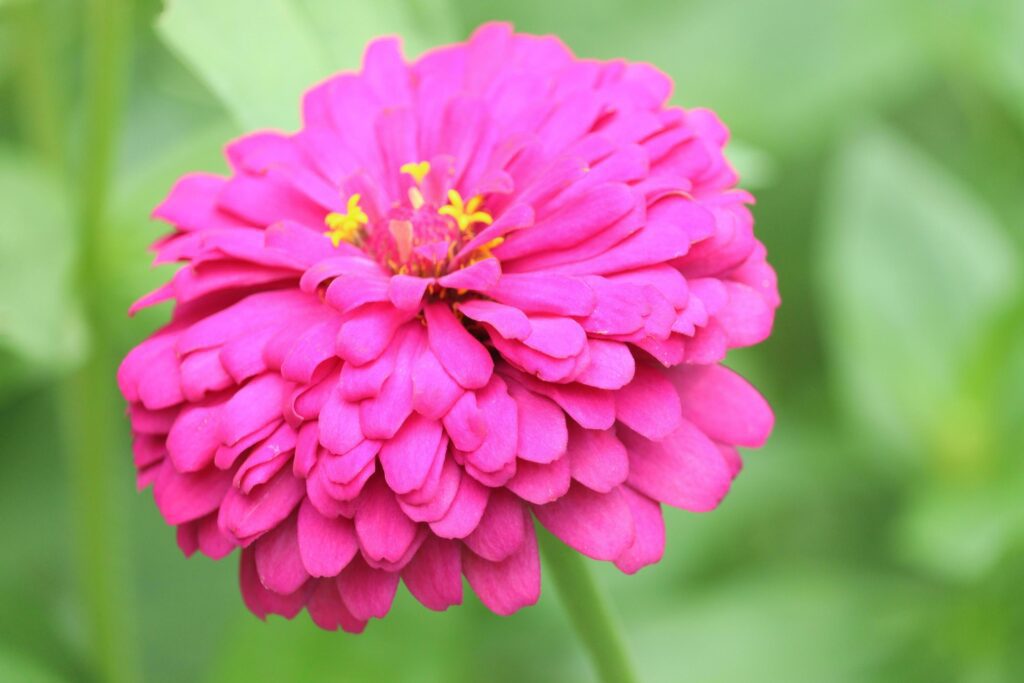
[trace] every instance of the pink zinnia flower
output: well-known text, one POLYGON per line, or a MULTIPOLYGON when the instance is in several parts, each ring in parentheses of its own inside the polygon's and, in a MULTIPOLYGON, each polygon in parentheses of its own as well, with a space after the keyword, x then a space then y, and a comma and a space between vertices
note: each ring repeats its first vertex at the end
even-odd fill
POLYGON ((772 411, 751 386, 720 364, 729 348, 758 343, 769 334, 778 300, 775 276, 752 230, 751 200, 722 154, 728 132, 711 111, 667 108, 671 80, 648 65, 576 59, 557 38, 516 35, 504 24, 480 28, 467 43, 442 47, 407 65, 392 38, 370 44, 361 73, 334 76, 308 92, 298 133, 259 132, 228 145, 229 177, 198 173, 184 176, 153 214, 175 229, 156 245, 157 261, 187 264, 136 308, 174 299, 172 321, 129 353, 117 376, 129 406, 139 486, 153 485, 155 501, 185 553, 221 558, 241 547, 241 593, 252 612, 293 617, 304 607, 323 628, 357 631, 388 612, 400 578, 423 605, 440 611, 462 600, 463 575, 489 609, 506 615, 539 599, 540 571, 533 517, 573 549, 631 573, 660 559, 665 545, 661 503, 695 512, 715 508, 741 466, 736 446, 761 446, 772 427, 772 411))

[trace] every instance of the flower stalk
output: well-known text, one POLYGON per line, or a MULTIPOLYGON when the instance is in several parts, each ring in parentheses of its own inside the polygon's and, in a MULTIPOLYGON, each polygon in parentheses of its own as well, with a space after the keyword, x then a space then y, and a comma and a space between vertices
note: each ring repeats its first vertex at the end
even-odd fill
POLYGON ((71 375, 63 392, 66 442, 69 454, 70 498, 76 545, 74 559, 88 646, 98 678, 116 683, 140 680, 130 596, 131 579, 125 550, 124 515, 118 512, 119 489, 113 475, 118 466, 120 445, 113 428, 123 419, 113 383, 114 367, 111 352, 104 342, 107 338, 103 306, 102 222, 105 216, 127 64, 131 11, 130 0, 92 0, 83 6, 85 34, 84 145, 76 179, 80 193, 77 206, 78 254, 74 285, 83 307, 91 344, 81 366, 71 375))
POLYGON ((595 581, 586 563, 586 558, 566 545, 546 531, 539 531, 538 538, 545 561, 544 566, 549 572, 555 584, 564 607, 597 672, 600 681, 604 683, 635 683, 639 680, 634 671, 620 627, 603 592, 595 581))

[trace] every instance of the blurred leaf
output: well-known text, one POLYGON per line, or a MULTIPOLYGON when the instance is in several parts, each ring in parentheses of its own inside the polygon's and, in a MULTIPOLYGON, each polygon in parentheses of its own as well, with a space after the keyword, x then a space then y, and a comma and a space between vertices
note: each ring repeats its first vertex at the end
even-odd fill
POLYGON ((271 128, 292 129, 298 125, 301 93, 337 69, 357 67, 366 41, 383 33, 401 33, 416 52, 447 32, 445 7, 442 0, 426 0, 412 5, 418 13, 408 11, 400 0, 361 0, 341 3, 328 0, 266 0, 256 12, 247 0, 225 0, 210 3, 197 0, 170 0, 158 23, 158 32, 164 40, 222 100, 235 119, 245 129, 271 128))
POLYGON ((413 57, 432 47, 455 39, 455 30, 447 0, 386 0, 346 2, 331 0, 297 0, 297 4, 305 12, 311 26, 326 53, 329 66, 333 69, 353 69, 359 66, 366 43, 376 36, 396 34, 402 37, 406 57, 413 57))
POLYGON ((839 389, 848 411, 875 435, 883 435, 893 445, 908 448, 914 438, 936 434, 941 419, 953 404, 971 348, 983 334, 994 315, 1016 291, 1019 269, 1012 248, 990 214, 955 180, 927 158, 884 131, 867 131, 850 139, 841 152, 829 191, 818 272, 824 313, 839 389))
POLYGON ((240 125, 248 129, 272 127, 293 128, 297 124, 300 96, 304 89, 324 75, 326 70, 324 59, 294 3, 287 0, 266 0, 256 9, 247 0, 225 0, 218 2, 205 2, 201 0, 170 0, 156 27, 162 38, 207 84, 219 96, 240 125))
POLYGON ((0 681, 5 681, 21 683, 57 683, 63 679, 50 672, 39 662, 28 660, 23 655, 0 648, 0 681))
POLYGON ((66 190, 38 165, 27 159, 0 152, 0 203, 4 208, 5 229, 0 232, 0 348, 12 354, 27 373, 50 373, 66 369, 81 357, 85 341, 84 326, 70 284, 75 248, 75 238, 66 204, 66 190))
POLYGON ((799 683, 880 681, 877 673, 889 656, 898 651, 919 625, 916 613, 924 604, 922 592, 913 585, 837 567, 788 567, 736 576, 721 581, 712 589, 689 593, 684 600, 647 608, 630 619, 632 644, 645 681, 658 682, 693 681, 699 683, 724 683, 738 681, 781 681, 799 683))
POLYGON ((1007 548, 1024 537, 1024 508, 1020 504, 1021 480, 1017 477, 998 484, 965 491, 948 487, 934 487, 919 494, 910 507, 902 523, 896 544, 903 556, 933 574, 943 578, 963 581, 978 580, 989 574, 1002 558, 1007 548))

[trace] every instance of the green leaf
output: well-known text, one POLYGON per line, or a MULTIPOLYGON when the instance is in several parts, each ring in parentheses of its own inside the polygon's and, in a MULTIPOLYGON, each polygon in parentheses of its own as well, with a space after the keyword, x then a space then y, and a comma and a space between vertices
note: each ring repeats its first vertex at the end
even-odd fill
POLYGON ((297 4, 304 12, 315 35, 325 52, 329 66, 333 69, 352 69, 359 66, 366 42, 377 36, 395 34, 402 37, 406 57, 414 57, 432 46, 455 40, 455 32, 447 0, 386 0, 347 2, 332 0, 297 0, 297 4))
POLYGON ((0 647, 0 681, 16 681, 20 683, 58 683, 64 679, 49 671, 39 662, 29 660, 17 653, 0 647))
POLYGON ((917 439, 937 435, 949 410, 957 404, 957 395, 972 351, 1000 310, 1016 292, 1020 267, 1011 245, 991 214, 956 180, 924 156, 889 133, 875 129, 852 137, 842 150, 828 191, 818 265, 821 302, 827 326, 826 334, 843 402, 868 435, 885 437, 889 444, 910 449, 917 439))
POLYGON ((688 591, 684 600, 662 600, 628 616, 631 638, 644 680, 653 683, 684 681, 782 681, 796 683, 878 681, 888 659, 900 651, 915 632, 924 614, 923 592, 914 585, 838 566, 822 567, 791 565, 776 569, 759 566, 756 571, 724 579, 711 587, 688 591))
POLYGON ((65 189, 41 167, 32 161, 0 152, 0 203, 4 208, 4 230, 0 231, 0 349, 13 356, 19 370, 31 373, 60 371, 68 368, 81 358, 85 343, 84 327, 76 299, 69 287, 75 252, 75 238, 67 206, 65 189))
POLYGON ((448 15, 441 0, 430 0, 412 5, 416 13, 398 0, 335 2, 328 0, 270 0, 260 3, 258 12, 245 0, 222 0, 216 3, 199 0, 170 0, 156 27, 161 37, 217 95, 240 126, 246 129, 269 128, 293 129, 298 125, 301 93, 336 70, 357 68, 366 42, 380 34, 401 33, 412 50, 417 52, 448 32, 445 22, 448 15))
POLYGON ((293 129, 298 121, 300 96, 304 89, 325 75, 326 63, 301 15, 293 3, 286 0, 268 0, 255 9, 247 0, 225 0, 218 2, 206 2, 202 0, 170 0, 156 27, 160 36, 200 77, 218 96, 239 124, 247 129, 268 127, 293 129))

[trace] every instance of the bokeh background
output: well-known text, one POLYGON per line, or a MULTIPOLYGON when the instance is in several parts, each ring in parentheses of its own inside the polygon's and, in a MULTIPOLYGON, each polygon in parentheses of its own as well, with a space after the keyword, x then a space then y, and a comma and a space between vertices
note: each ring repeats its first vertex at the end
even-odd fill
POLYGON ((354 67, 367 37, 400 31, 412 56, 432 44, 461 39, 485 19, 510 19, 523 31, 557 33, 581 56, 652 61, 677 79, 674 103, 715 108, 733 130, 730 155, 757 196, 757 228, 779 273, 784 302, 771 340, 728 359, 761 388, 777 410, 777 429, 766 448, 747 454, 747 467, 719 511, 704 516, 669 510, 666 559, 632 578, 593 562, 598 581, 608 589, 643 677, 651 682, 1012 682, 1024 679, 1024 3, 1017 0, 749 0, 167 0, 0 0, 0 681, 589 681, 593 675, 551 589, 537 606, 505 620, 491 615, 468 593, 465 606, 440 615, 421 608, 402 589, 392 614, 359 637, 320 632, 305 618, 260 622, 245 611, 237 592, 235 562, 182 558, 147 493, 135 492, 126 420, 112 377, 120 356, 168 317, 166 306, 128 319, 127 305, 170 275, 150 268, 146 246, 164 230, 147 216, 178 175, 190 170, 222 170, 221 145, 245 129, 295 126, 303 88, 335 70, 354 67))

